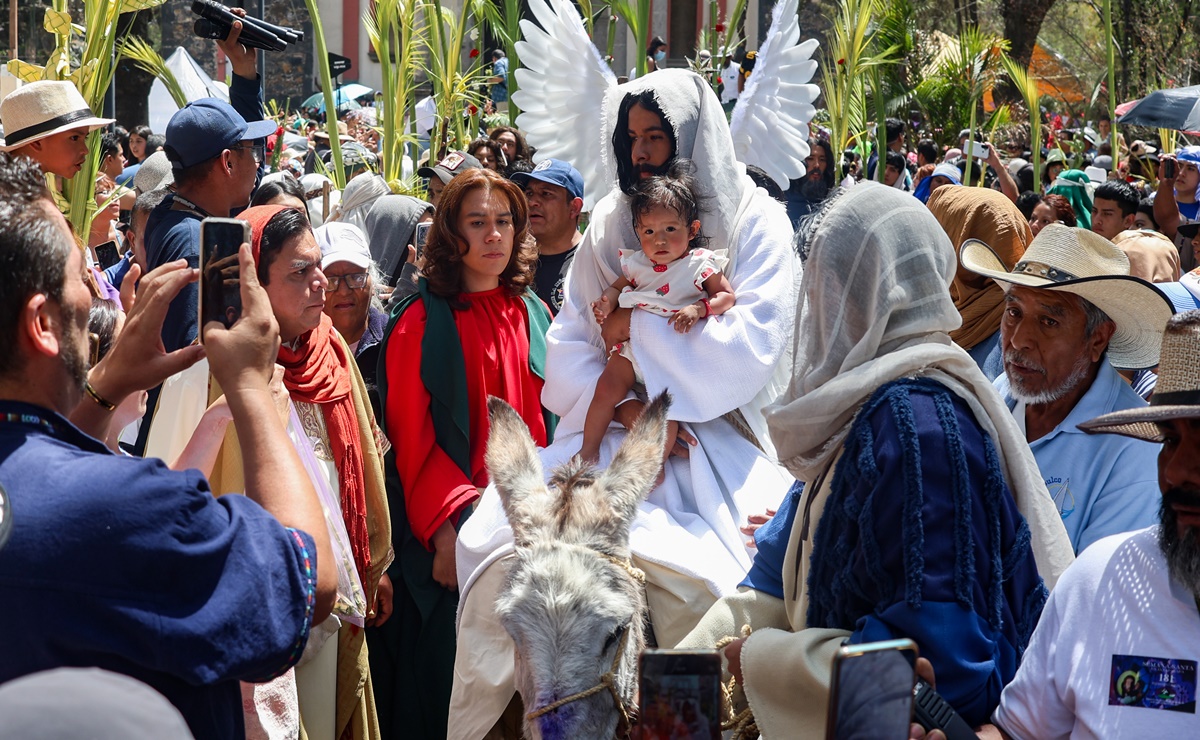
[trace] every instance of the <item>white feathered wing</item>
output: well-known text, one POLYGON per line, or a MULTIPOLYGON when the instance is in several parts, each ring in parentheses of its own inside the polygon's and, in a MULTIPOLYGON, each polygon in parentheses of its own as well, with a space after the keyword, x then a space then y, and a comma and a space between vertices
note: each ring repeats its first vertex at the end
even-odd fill
POLYGON ((815 112, 814 103, 821 90, 811 82, 818 65, 812 57, 817 47, 816 39, 801 43, 798 19, 798 0, 780 0, 773 9, 773 20, 765 40, 758 53, 755 68, 738 100, 731 119, 730 128, 737 159, 745 164, 760 167, 785 191, 789 186, 789 181, 805 175, 804 159, 809 155, 808 124, 815 112))
POLYGON ((596 150, 604 135, 604 102, 617 80, 588 36, 579 13, 569 0, 528 0, 528 7, 540 26, 528 20, 520 21, 524 39, 515 45, 523 67, 514 72, 519 86, 512 99, 522 112, 515 120, 530 144, 537 148, 537 161, 555 157, 570 163, 579 170, 585 183, 584 210, 589 211, 613 186, 606 175, 603 159, 596 150))

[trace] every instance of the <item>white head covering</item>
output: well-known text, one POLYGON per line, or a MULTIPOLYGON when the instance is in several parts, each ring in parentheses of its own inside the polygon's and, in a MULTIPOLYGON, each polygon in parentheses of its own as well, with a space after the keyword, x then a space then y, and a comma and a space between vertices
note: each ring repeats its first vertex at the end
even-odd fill
POLYGON ((342 193, 340 201, 332 210, 328 222, 339 221, 352 224, 365 231, 367 214, 378 199, 392 192, 383 176, 368 172, 364 172, 351 179, 342 193))
POLYGON ((1039 571, 1051 589, 1074 555, 1064 527, 1029 448, 1012 415, 970 356, 950 340, 948 333, 962 323, 948 290, 957 266, 953 246, 929 210, 911 196, 874 182, 865 182, 842 195, 818 223, 811 238, 802 287, 802 319, 798 326, 794 379, 786 394, 767 410, 767 421, 781 461, 798 478, 812 482, 837 454, 861 405, 883 384, 903 377, 922 376, 938 381, 965 401, 982 427, 996 443, 1009 488, 1030 529, 1039 571))

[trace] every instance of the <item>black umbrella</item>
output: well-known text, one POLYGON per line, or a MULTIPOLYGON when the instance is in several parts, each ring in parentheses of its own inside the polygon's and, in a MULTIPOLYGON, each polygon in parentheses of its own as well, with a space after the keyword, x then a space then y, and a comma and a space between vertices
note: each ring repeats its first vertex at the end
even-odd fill
POLYGON ((1128 124, 1190 132, 1200 130, 1200 86, 1188 87, 1155 91, 1133 105, 1134 106, 1118 119, 1118 124, 1128 124))

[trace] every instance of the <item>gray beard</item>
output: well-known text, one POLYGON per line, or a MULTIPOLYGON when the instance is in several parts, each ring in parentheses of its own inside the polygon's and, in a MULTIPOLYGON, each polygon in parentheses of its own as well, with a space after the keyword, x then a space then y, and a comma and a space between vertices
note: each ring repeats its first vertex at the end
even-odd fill
POLYGON ((1200 542, 1197 538, 1197 530, 1189 528, 1181 537, 1178 531, 1176 514, 1169 504, 1170 499, 1175 498, 1195 500, 1198 495, 1176 489, 1165 492, 1160 512, 1159 544, 1167 563, 1170 576, 1191 592, 1195 598, 1200 598, 1200 542))
MULTIPOLYGON (((1009 392, 1013 398, 1023 402, 1027 405, 1042 405, 1058 401, 1077 388, 1087 376, 1091 363, 1087 355, 1081 355, 1073 366, 1070 374, 1056 387, 1048 388, 1036 393, 1025 391, 1020 385, 1019 380, 1008 374, 1006 368, 1005 373, 1009 381, 1009 392)), ((1016 353, 1005 353, 1005 362, 1011 362, 1016 353)))

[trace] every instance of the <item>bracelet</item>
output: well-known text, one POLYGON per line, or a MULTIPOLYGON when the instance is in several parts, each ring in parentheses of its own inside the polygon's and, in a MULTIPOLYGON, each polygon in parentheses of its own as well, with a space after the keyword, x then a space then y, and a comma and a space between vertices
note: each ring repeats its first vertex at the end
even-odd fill
POLYGON ((706 312, 704 318, 706 318, 712 315, 712 312, 710 302, 707 298, 701 298, 700 300, 703 304, 705 308, 706 312))
POLYGON ((116 409, 116 405, 108 401, 98 394, 98 393, 88 380, 85 384, 84 390, 91 399, 106 412, 111 412, 116 409))

